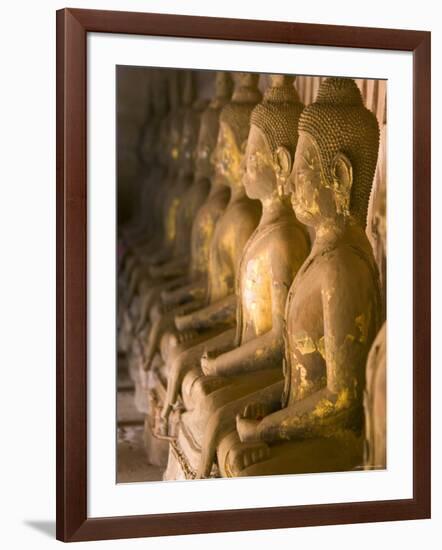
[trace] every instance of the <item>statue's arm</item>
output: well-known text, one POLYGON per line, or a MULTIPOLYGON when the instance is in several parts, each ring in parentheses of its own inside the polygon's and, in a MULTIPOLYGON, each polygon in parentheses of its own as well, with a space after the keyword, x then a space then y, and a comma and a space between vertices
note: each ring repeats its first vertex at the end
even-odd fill
POLYGON ((248 402, 239 418, 250 419, 262 418, 263 417, 281 409, 281 400, 284 388, 284 381, 281 380, 271 385, 261 389, 249 396, 248 402))
POLYGON ((234 322, 236 317, 236 295, 230 295, 225 298, 187 315, 180 315, 175 317, 175 324, 179 331, 194 329, 194 330, 205 329, 222 324, 229 324, 234 322))
POLYGON ((187 314, 197 307, 195 302, 188 302, 188 303, 178 306, 169 311, 162 311, 151 316, 151 327, 147 341, 145 353, 145 370, 148 370, 155 353, 158 349, 160 344, 160 340, 165 330, 169 329, 173 324, 175 316, 187 314))
POLYGON ((155 248, 156 242, 154 238, 150 235, 144 237, 142 241, 138 242, 131 240, 129 243, 129 249, 132 255, 144 261, 145 257, 149 252, 155 248))
POLYGON ((162 303, 167 307, 176 305, 184 302, 203 299, 206 294, 207 288, 207 280, 203 276, 202 278, 180 287, 174 290, 168 291, 163 291, 161 294, 162 303))
MULTIPOLYGON (((245 438, 244 440, 253 440, 269 442, 284 441, 292 439, 317 435, 323 427, 323 418, 319 413, 323 410, 333 407, 335 400, 335 396, 331 395, 327 386, 304 399, 267 416, 256 424, 255 434, 245 438)), ((239 432, 242 440, 241 433, 239 426, 239 432)))
POLYGON ((245 343, 238 347, 213 359, 213 365, 211 369, 212 374, 223 376, 231 376, 259 370, 267 367, 278 366, 282 369, 282 359, 283 353, 282 348, 283 346, 282 335, 277 335, 272 329, 266 333, 245 343))
POLYGON ((339 419, 345 417, 361 404, 361 391, 364 384, 357 366, 361 364, 361 353, 364 343, 357 341, 363 337, 360 330, 362 312, 366 310, 363 298, 365 292, 364 285, 358 277, 348 277, 344 270, 336 270, 332 276, 325 277, 327 284, 322 290, 324 337, 324 351, 326 367, 326 386, 320 390, 265 418, 256 425, 255 435, 250 438, 269 442, 302 437, 312 437, 323 434, 329 425, 334 425, 339 419))
POLYGON ((284 349, 283 336, 283 324, 285 305, 291 280, 293 276, 293 272, 281 256, 275 254, 272 263, 271 306, 271 329, 265 333, 254 338, 229 352, 219 356, 213 360, 212 370, 214 374, 224 376, 235 375, 267 368, 274 366, 282 369, 282 361, 284 349))
POLYGON ((180 257, 166 262, 159 265, 154 265, 150 266, 149 271, 151 277, 156 278, 178 277, 182 276, 183 278, 188 270, 188 258, 180 257))
POLYGON ((157 266, 169 260, 171 252, 174 247, 168 246, 163 246, 158 250, 150 255, 147 259, 146 263, 151 266, 157 266))

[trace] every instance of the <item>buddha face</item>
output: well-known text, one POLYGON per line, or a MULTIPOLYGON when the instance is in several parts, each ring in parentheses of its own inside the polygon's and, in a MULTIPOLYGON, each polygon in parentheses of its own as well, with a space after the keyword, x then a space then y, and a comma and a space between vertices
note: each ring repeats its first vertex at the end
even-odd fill
POLYGON ((197 179, 206 178, 211 178, 213 171, 212 156, 214 149, 214 144, 216 137, 215 133, 216 129, 208 121, 203 118, 200 128, 196 153, 195 170, 197 179))
POLYGON ((244 184, 246 192, 249 198, 254 199, 259 199, 270 196, 276 189, 276 181, 275 166, 272 160, 272 154, 262 131, 257 126, 252 125, 250 131, 246 147, 244 165, 245 163, 245 171, 244 184))
POLYGON ((352 182, 348 180, 349 174, 347 161, 343 155, 337 155, 336 163, 331 172, 336 174, 336 181, 329 182, 324 178, 319 150, 313 138, 305 133, 301 133, 298 142, 292 171, 289 182, 292 204, 296 215, 301 222, 307 225, 315 227, 322 223, 335 220, 341 212, 340 205, 343 201, 343 190, 347 188, 347 204, 349 200, 349 194, 352 182))
POLYGON ((154 146, 156 157, 163 165, 167 165, 169 158, 169 154, 168 147, 170 134, 169 125, 169 121, 167 117, 164 117, 161 122, 159 126, 159 134, 158 138, 155 143, 151 144, 153 148, 154 146))
POLYGON ((215 170, 217 177, 221 178, 225 181, 226 185, 230 185, 240 181, 241 175, 241 161, 243 156, 241 151, 241 147, 237 145, 235 137, 230 127, 226 124, 221 122, 217 140, 217 143, 214 155, 215 170))
POLYGON ((140 151, 142 157, 145 163, 148 164, 152 161, 154 157, 156 152, 155 145, 155 129, 157 125, 157 121, 155 119, 154 123, 149 125, 145 127, 143 132, 140 151))
POLYGON ((181 131, 180 130, 178 120, 173 120, 172 118, 170 125, 169 148, 169 158, 173 164, 177 164, 179 156, 181 131))
POLYGON ((374 222, 376 229, 376 231, 381 241, 384 251, 386 252, 387 239, 386 216, 387 212, 386 203, 386 187, 384 179, 380 181, 377 193, 375 197, 375 201, 374 208, 375 211, 374 216, 374 222))
POLYGON ((182 136, 180 146, 180 168, 183 174, 187 174, 192 173, 194 169, 196 138, 196 133, 197 131, 193 120, 185 120, 183 127, 182 136))

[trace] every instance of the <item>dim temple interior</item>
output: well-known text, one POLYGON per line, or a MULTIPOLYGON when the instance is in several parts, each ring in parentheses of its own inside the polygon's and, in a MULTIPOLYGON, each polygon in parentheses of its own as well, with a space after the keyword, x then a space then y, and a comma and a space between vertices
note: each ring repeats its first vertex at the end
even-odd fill
POLYGON ((327 77, 164 69, 120 66, 117 70, 117 134, 118 262, 117 353, 118 381, 117 410, 117 482, 152 481, 386 469, 386 81, 327 77))

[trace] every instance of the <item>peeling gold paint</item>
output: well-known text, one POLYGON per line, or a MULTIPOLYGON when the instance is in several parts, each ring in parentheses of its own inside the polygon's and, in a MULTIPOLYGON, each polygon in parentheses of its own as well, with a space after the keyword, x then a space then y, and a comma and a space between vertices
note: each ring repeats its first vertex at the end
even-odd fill
POLYGON ((297 339, 296 338, 295 345, 296 349, 298 350, 300 354, 304 355, 314 353, 317 349, 315 344, 312 338, 306 334, 301 337, 297 339))
POLYGON ((271 329, 272 325, 271 276, 268 261, 262 251, 259 249, 257 255, 245 263, 244 270, 241 276, 243 279, 243 289, 242 296, 244 325, 251 325, 256 336, 271 329))
POLYGON ((243 155, 238 145, 233 130, 225 123, 221 123, 215 154, 215 169, 217 174, 227 178, 230 185, 234 184, 240 180, 240 171, 243 155))
POLYGON ((327 290, 322 290, 322 295, 324 300, 328 303, 329 303, 332 297, 332 293, 330 289, 325 289, 327 290))
POLYGON ((312 414, 313 416, 322 418, 328 415, 334 411, 334 407, 333 403, 329 400, 324 398, 319 401, 316 406, 312 414))
POLYGON ((345 388, 339 393, 335 406, 337 410, 341 410, 343 409, 350 408, 349 407, 351 403, 350 392, 348 388, 345 388))
POLYGON ((326 359, 325 350, 325 337, 323 336, 317 340, 317 349, 320 354, 323 358, 324 360, 326 359))
POLYGON ((175 240, 176 236, 177 214, 178 208, 180 201, 176 196, 172 201, 169 207, 167 214, 166 225, 166 229, 167 237, 169 242, 173 242, 175 240))
POLYGON ((360 343, 364 343, 366 342, 368 337, 369 323, 369 317, 364 314, 360 314, 362 315, 357 316, 355 320, 355 324, 358 329, 360 334, 358 339, 360 343))

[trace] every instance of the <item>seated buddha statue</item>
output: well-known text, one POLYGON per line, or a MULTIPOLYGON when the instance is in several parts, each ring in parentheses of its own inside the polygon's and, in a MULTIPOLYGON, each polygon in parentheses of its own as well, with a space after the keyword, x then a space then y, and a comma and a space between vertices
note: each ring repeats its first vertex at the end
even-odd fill
POLYGON ((119 155, 118 160, 119 165, 118 174, 119 183, 118 188, 119 198, 125 201, 125 175, 123 167, 125 160, 128 156, 134 157, 137 164, 137 169, 133 177, 135 185, 132 183, 131 211, 124 221, 118 223, 118 233, 119 247, 125 248, 133 233, 143 232, 143 227, 146 222, 143 215, 141 204, 146 186, 143 176, 148 176, 152 162, 144 163, 141 144, 143 141, 153 143, 154 127, 146 121, 152 122, 156 118, 153 97, 153 82, 154 70, 150 69, 146 77, 146 95, 144 103, 145 120, 139 128, 130 115, 131 107, 130 101, 119 106, 118 113, 118 123, 119 127, 118 140, 119 155))
MULTIPOLYGON (((374 341, 367 359, 365 392, 364 397, 365 427, 365 455, 364 459, 365 469, 385 469, 387 461, 386 442, 386 365, 387 329, 385 321, 374 341)), ((386 180, 383 178, 378 181, 378 186, 373 207, 373 221, 380 246, 382 247, 382 257, 386 259, 386 180)))
POLYGON ((378 154, 379 132, 376 117, 364 107, 359 89, 353 79, 329 78, 320 84, 316 101, 304 110, 299 121, 299 139, 290 182, 295 213, 300 221, 314 228, 315 238, 311 253, 297 274, 288 295, 285 317, 286 324, 284 374, 284 389, 281 396, 278 385, 254 394, 237 418, 236 430, 226 437, 219 449, 218 462, 222 476, 242 476, 352 470, 363 467, 363 396, 367 355, 380 324, 381 304, 378 270, 365 231, 367 208, 378 154))
POLYGON ((310 244, 307 232, 297 219, 286 194, 286 183, 290 174, 298 137, 297 130, 299 117, 303 108, 293 84, 294 78, 282 75, 271 75, 271 86, 266 91, 262 102, 256 106, 251 115, 251 125, 246 148, 244 185, 248 196, 262 203, 262 216, 242 255, 236 281, 237 310, 236 336, 230 347, 222 350, 214 349, 195 362, 183 379, 181 393, 185 411, 182 415, 180 427, 174 449, 180 449, 181 453, 171 454, 168 475, 177 468, 172 464, 178 455, 184 456, 188 463, 185 470, 198 471, 199 478, 210 475, 218 441, 235 428, 235 412, 239 412, 238 401, 261 388, 265 388, 282 379, 283 333, 284 310, 288 291, 297 272, 309 253, 310 244), (228 410, 228 403, 236 402, 235 407, 228 410), (222 409, 224 413, 221 419, 217 413, 222 409), (210 421, 215 416, 220 422, 210 421))
MULTIPOLYGON (((193 187, 197 187, 198 181, 210 186, 210 192, 203 205, 199 208, 193 221, 190 240, 190 263, 185 277, 181 285, 170 291, 164 290, 162 295, 167 297, 164 305, 161 295, 157 297, 154 309, 151 313, 151 327, 145 353, 145 360, 147 368, 157 350, 161 335, 163 331, 174 326, 174 317, 180 312, 187 312, 204 305, 203 301, 206 296, 207 282, 207 273, 209 261, 209 248, 214 233, 215 225, 226 208, 230 194, 229 189, 221 177, 214 178, 214 164, 212 157, 216 144, 219 126, 219 117, 221 110, 231 97, 233 81, 229 73, 218 72, 215 77, 215 85, 214 96, 209 105, 202 115, 196 152, 195 171, 195 183, 193 187)), ((193 202, 189 196, 189 202, 193 202)))
POLYGON ((168 75, 168 93, 170 109, 161 127, 161 135, 164 153, 159 155, 167 170, 164 178, 153 182, 155 189, 153 205, 157 208, 159 221, 154 232, 147 235, 145 240, 137 242, 131 247, 120 275, 122 291, 119 295, 121 318, 119 325, 119 340, 123 342, 124 349, 128 356, 131 374, 137 389, 138 385, 138 367, 141 351, 135 332, 140 325, 140 313, 142 309, 142 299, 138 287, 143 279, 147 279, 145 285, 149 282, 148 270, 152 261, 156 261, 161 254, 169 253, 173 250, 176 234, 176 224, 178 204, 188 182, 187 178, 179 178, 183 156, 180 152, 185 114, 192 105, 194 98, 194 75, 189 71, 171 71, 168 75))
POLYGON ((122 252, 119 258, 118 281, 119 290, 118 295, 118 338, 120 349, 127 352, 130 346, 131 334, 131 315, 128 293, 129 276, 132 268, 137 262, 137 249, 141 250, 149 240, 161 234, 162 218, 160 214, 165 197, 166 185, 159 185, 167 176, 167 171, 169 167, 169 157, 168 153, 170 129, 169 118, 167 114, 167 103, 168 96, 164 93, 167 82, 163 75, 156 73, 160 71, 153 71, 149 88, 151 101, 145 128, 138 153, 142 160, 143 169, 142 196, 140 200, 139 215, 129 226, 125 226, 119 234, 119 248, 122 252))
POLYGON ((180 282, 179 262, 185 262, 186 250, 190 239, 191 223, 195 212, 208 193, 208 181, 200 179, 194 182, 194 161, 201 116, 205 103, 198 100, 191 102, 194 90, 194 75, 187 70, 183 94, 185 107, 183 116, 178 161, 178 174, 175 182, 171 182, 166 194, 166 202, 163 247, 144 255, 132 270, 129 286, 130 320, 127 324, 130 337, 128 358, 136 389, 136 404, 144 409, 143 399, 138 399, 138 395, 143 395, 138 374, 139 362, 143 360, 142 342, 146 337, 145 321, 151 305, 162 289, 172 287, 180 282), (151 270, 155 264, 161 268, 159 274, 154 274, 151 270))
POLYGON ((201 358, 201 346, 219 345, 226 337, 229 344, 234 338, 234 331, 225 329, 233 326, 235 322, 236 299, 235 294, 235 279, 240 257, 246 243, 258 224, 261 214, 259 202, 248 198, 244 189, 242 161, 250 126, 250 114, 262 97, 257 87, 259 74, 239 73, 235 75, 235 84, 232 99, 221 111, 216 147, 214 152, 215 178, 217 185, 224 184, 230 188, 229 202, 216 224, 210 245, 207 275, 207 290, 205 306, 189 314, 175 317, 176 330, 164 333, 162 340, 169 342, 166 354, 163 347, 163 358, 166 362, 166 371, 172 371, 167 383, 168 388, 163 410, 163 429, 167 433, 167 420, 180 388, 180 382, 187 365, 194 365, 193 357, 201 358), (190 338, 185 338, 189 331, 197 336, 190 338))
MULTIPOLYGON (((176 207, 174 199, 179 167, 179 150, 185 109, 182 104, 182 86, 184 71, 172 71, 167 74, 167 89, 170 108, 167 114, 163 119, 160 128, 160 139, 163 148, 157 151, 157 157, 165 169, 161 174, 154 174, 151 181, 151 186, 155 189, 153 205, 157 209, 156 222, 152 227, 152 232, 148 232, 141 238, 127 241, 127 250, 119 274, 119 341, 123 350, 129 355, 133 354, 134 336, 134 330, 138 323, 140 308, 140 297, 134 293, 137 287, 131 281, 137 268, 142 268, 148 258, 160 249, 165 248, 170 249, 174 234, 174 223, 176 207)), ((156 79, 152 84, 156 89, 156 79)), ((150 216, 146 211, 146 217, 150 216)))
POLYGON ((164 71, 156 69, 150 69, 147 89, 146 118, 140 130, 140 135, 135 148, 136 154, 139 160, 140 170, 138 177, 140 191, 134 206, 135 210, 133 218, 123 226, 119 228, 119 236, 123 242, 123 247, 134 246, 137 242, 141 242, 156 231, 155 225, 158 221, 157 212, 152 203, 157 195, 155 191, 158 186, 158 179, 164 176, 163 172, 164 166, 158 144, 163 124, 167 117, 169 99, 167 93, 167 79, 164 71), (147 217, 147 213, 152 214, 147 217))
POLYGON ((210 182, 205 178, 194 178, 194 162, 202 110, 202 102, 198 101, 185 118, 183 126, 183 138, 181 144, 182 159, 179 178, 182 183, 182 191, 176 211, 173 246, 169 251, 163 250, 158 254, 152 255, 139 270, 134 272, 134 276, 137 277, 137 292, 141 297, 141 304, 138 325, 138 329, 142 327, 148 319, 150 310, 163 289, 175 288, 187 282, 187 278, 191 257, 190 243, 193 222, 200 207, 204 202, 209 192, 210 182))
MULTIPOLYGON (((151 184, 154 191, 153 195, 154 200, 152 205, 156 212, 155 217, 159 221, 152 227, 152 231, 128 242, 128 250, 122 270, 121 277, 125 284, 126 290, 124 300, 129 308, 134 288, 129 289, 134 270, 139 267, 153 254, 164 247, 169 250, 172 245, 175 233, 174 223, 176 214, 175 187, 178 181, 179 161, 179 151, 185 110, 182 104, 182 74, 178 71, 173 71, 167 75, 169 107, 168 115, 163 119, 160 129, 160 136, 154 136, 162 146, 157 156, 164 167, 164 173, 157 178, 153 178, 151 184)), ((149 218, 149 210, 143 214, 149 218)))
MULTIPOLYGON (((136 385, 136 402, 144 413, 148 410, 147 397, 147 374, 162 331, 173 325, 174 316, 180 311, 189 311, 203 305, 202 300, 205 296, 208 255, 208 245, 213 234, 214 225, 226 206, 229 196, 229 189, 221 182, 212 185, 208 198, 197 211, 197 206, 205 191, 210 185, 213 169, 211 158, 216 142, 218 131, 218 121, 220 110, 231 97, 232 87, 232 80, 229 73, 218 72, 215 77, 214 97, 202 115, 196 148, 195 167, 187 161, 193 161, 194 155, 186 155, 185 160, 194 173, 194 182, 184 194, 182 202, 182 216, 177 221, 177 236, 181 235, 181 242, 176 242, 176 257, 167 264, 162 264, 156 267, 158 272, 153 280, 150 292, 145 294, 140 307, 140 311, 135 332, 138 342, 134 344, 133 362, 138 370, 136 385), (184 309, 162 308, 159 289, 179 285, 175 292, 190 299, 180 299, 188 302, 184 309), (186 261, 181 244, 191 243, 190 262, 186 261), (194 218, 190 238, 186 226, 194 218), (190 264, 183 274, 181 269, 186 263, 190 264), (167 280, 167 284, 163 286, 160 275, 167 280)), ((186 131, 192 128, 185 123, 183 128, 184 140, 186 131)), ((189 146, 183 146, 181 150, 190 152, 189 146)), ((186 144, 190 143, 191 131, 186 144)))
MULTIPOLYGON (((186 71, 183 89, 183 111, 178 153, 177 165, 178 171, 175 180, 168 183, 167 195, 165 202, 165 210, 162 245, 155 249, 150 245, 149 254, 144 254, 132 271, 129 286, 129 293, 131 297, 135 292, 142 294, 151 286, 150 281, 156 279, 151 269, 154 265, 165 265, 173 259, 184 255, 188 240, 188 235, 191 225, 189 221, 189 213, 196 200, 198 207, 207 195, 208 189, 206 182, 202 181, 196 182, 197 191, 194 196, 186 197, 193 183, 194 169, 194 159, 202 111, 205 107, 205 103, 195 98, 195 76, 192 71, 186 71), (139 286, 143 285, 143 291, 139 286)), ((160 273, 167 277, 167 267, 160 273)))

